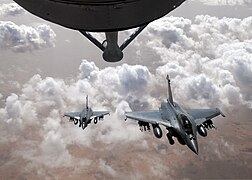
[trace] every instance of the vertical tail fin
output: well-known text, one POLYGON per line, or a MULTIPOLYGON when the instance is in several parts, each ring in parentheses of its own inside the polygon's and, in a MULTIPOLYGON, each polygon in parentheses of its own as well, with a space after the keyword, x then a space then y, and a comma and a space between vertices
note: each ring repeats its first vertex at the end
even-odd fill
POLYGON ((174 106, 173 99, 171 88, 169 76, 168 74, 166 78, 168 82, 168 99, 174 106))
POLYGON ((88 109, 88 94, 86 97, 86 109, 88 109))

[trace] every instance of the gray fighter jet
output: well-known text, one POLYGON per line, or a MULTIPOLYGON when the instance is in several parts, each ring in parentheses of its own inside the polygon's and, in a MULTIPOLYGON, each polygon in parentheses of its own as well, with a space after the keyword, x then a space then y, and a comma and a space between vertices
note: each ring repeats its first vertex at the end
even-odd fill
POLYGON ((46 20, 56 23, 65 27, 80 31, 80 32, 100 49, 103 51, 103 57, 105 61, 112 62, 120 61, 123 57, 123 53, 122 52, 145 27, 151 22, 165 15, 182 4, 186 0, 13 0, 30 12, 46 20), (118 32, 132 28, 137 28, 135 32, 130 35, 119 47, 118 43, 118 32), (105 32, 106 39, 102 43, 92 36, 89 32, 105 32))
POLYGON ((197 133, 204 137, 208 136, 207 135, 207 129, 215 128, 211 119, 221 114, 224 118, 224 115, 219 108, 205 109, 186 109, 186 110, 181 107, 175 102, 173 100, 169 77, 167 74, 168 86, 168 92, 169 96, 166 101, 162 102, 161 106, 159 110, 148 111, 136 112, 126 112, 126 121, 128 117, 129 118, 138 121, 139 126, 141 131, 150 130, 150 123, 153 129, 154 135, 158 138, 162 138, 162 131, 160 125, 165 126, 168 131, 167 135, 166 135, 170 144, 173 145, 174 143, 173 137, 176 137, 179 143, 183 145, 187 145, 194 153, 198 154, 198 150, 197 133))
POLYGON ((86 128, 89 123, 91 123, 92 119, 94 122, 94 124, 97 124, 98 120, 103 120, 104 116, 109 114, 109 111, 94 111, 90 108, 88 106, 88 96, 86 96, 86 107, 81 111, 83 112, 68 112, 63 115, 66 116, 70 118, 69 120, 74 122, 75 125, 77 125, 79 121, 79 127, 82 127, 83 131, 86 128))

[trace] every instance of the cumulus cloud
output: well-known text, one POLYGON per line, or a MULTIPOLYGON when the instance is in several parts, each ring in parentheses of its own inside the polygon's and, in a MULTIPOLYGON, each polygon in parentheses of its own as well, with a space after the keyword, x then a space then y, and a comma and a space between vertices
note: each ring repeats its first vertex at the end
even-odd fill
POLYGON ((252 1, 250 0, 191 0, 194 1, 198 1, 203 3, 207 5, 218 6, 224 6, 222 5, 229 6, 243 5, 247 5, 252 4, 252 1))
POLYGON ((50 28, 50 26, 43 24, 41 24, 36 27, 32 27, 23 25, 19 26, 12 22, 8 21, 0 21, 0 46, 1 48, 10 49, 15 52, 24 52, 31 51, 54 46, 54 44, 56 36, 55 32, 50 28))
POLYGON ((50 114, 50 115, 46 120, 45 125, 44 123, 43 140, 39 147, 39 154, 42 156, 38 158, 45 164, 48 166, 54 167, 54 166, 58 167, 63 165, 64 166, 69 166, 70 163, 71 165, 72 158, 71 160, 71 156, 66 148, 66 143, 64 139, 64 137, 62 137, 62 133, 60 132, 61 128, 60 121, 60 116, 56 110, 53 110, 50 114))
MULTIPOLYGON (((75 86, 78 86, 79 92, 85 92, 88 94, 93 94, 93 97, 96 97, 94 101, 103 101, 105 96, 106 97, 105 101, 114 107, 117 107, 118 101, 125 100, 129 97, 133 97, 134 100, 136 97, 144 99, 143 101, 148 101, 147 97, 149 93, 148 89, 150 85, 152 76, 147 67, 139 65, 131 66, 124 64, 115 68, 111 67, 106 68, 101 70, 92 62, 88 62, 87 60, 83 60, 80 66, 80 78, 83 80, 78 81, 75 86), (91 88, 95 86, 97 88, 91 88)), ((76 91, 75 94, 79 94, 76 91)), ((74 98, 75 96, 71 96, 74 98)))
POLYGON ((26 11, 21 7, 17 4, 15 3, 7 3, 9 4, 4 4, 0 5, 0 16, 15 16, 24 14, 26 11))
MULTIPOLYGON (((201 15, 202 16, 196 16, 193 21, 188 19, 176 17, 166 17, 159 20, 151 24, 148 28, 148 34, 153 41, 150 41, 148 44, 157 50, 157 52, 161 53, 163 59, 172 60, 171 57, 173 58, 180 54, 183 55, 189 60, 187 56, 191 56, 194 53, 198 53, 202 58, 206 57, 210 58, 217 57, 223 54, 223 48, 228 48, 227 44, 228 45, 239 42, 248 41, 251 39, 251 35, 250 31, 252 27, 251 25, 252 17, 242 19, 230 18, 224 18, 220 19, 216 17, 205 16, 201 15), (164 51, 169 48, 169 54, 164 51), (191 54, 184 54, 189 53, 191 54)), ((176 60, 180 60, 181 56, 177 56, 176 60)))
POLYGON ((12 138, 16 138, 18 133, 22 132, 26 132, 27 128, 32 127, 39 130, 35 133, 41 140, 32 145, 33 149, 29 151, 29 157, 21 153, 24 158, 43 164, 50 167, 69 166, 74 163, 77 164, 76 160, 69 152, 67 146, 76 144, 77 143, 82 146, 92 147, 93 143, 97 142, 101 142, 105 144, 110 144, 109 148, 113 148, 117 143, 128 143, 136 141, 143 138, 135 123, 131 122, 127 125, 124 120, 124 112, 131 110, 127 100, 130 95, 133 102, 138 96, 146 97, 139 101, 139 104, 148 104, 148 80, 151 75, 147 68, 139 65, 135 66, 124 65, 113 68, 107 68, 99 70, 94 63, 83 60, 80 66, 79 80, 75 81, 71 81, 67 83, 60 79, 56 79, 49 77, 43 78, 39 75, 34 75, 27 83, 22 86, 20 95, 12 94, 7 98, 5 107, 0 109, 1 121, 4 125, 2 129, 2 134, 8 134, 7 141, 12 138), (95 126, 91 123, 92 128, 85 129, 85 136, 83 136, 83 130, 72 125, 67 120, 62 118, 63 112, 72 111, 81 111, 84 105, 85 97, 88 94, 90 98, 90 103, 94 110, 111 110, 111 116, 105 117, 105 121, 99 122, 101 126, 95 126), (11 130, 15 134, 8 133, 11 130), (133 80, 134 84, 129 83, 133 80), (144 92, 143 96, 140 92, 144 92))
POLYGON ((175 98, 180 101, 187 101, 187 105, 194 101, 197 104, 212 106, 218 104, 221 106, 232 107, 234 102, 241 104, 251 105, 251 77, 252 77, 251 70, 252 58, 251 43, 252 17, 248 17, 243 19, 229 18, 224 18, 220 19, 215 17, 205 16, 198 16, 193 20, 175 17, 165 17, 149 25, 146 35, 154 40, 144 43, 160 55, 160 61, 164 64, 156 68, 156 78, 159 84, 166 73, 170 74, 173 82, 173 88, 175 92, 175 98))
POLYGON ((19 117, 21 114, 21 105, 19 99, 18 101, 18 96, 15 94, 13 94, 7 98, 6 101, 6 108, 5 108, 7 113, 9 117, 14 119, 19 117))
MULTIPOLYGON (((22 85, 20 94, 11 94, 6 100, 5 107, 0 109, 1 131, 1 142, 4 138, 18 140, 17 133, 28 133, 27 128, 32 127, 37 130, 33 136, 39 136, 30 146, 31 150, 28 157, 21 153, 24 158, 49 166, 57 167, 62 165, 69 166, 78 162, 69 150, 69 146, 77 144, 82 147, 92 147, 98 142, 108 145, 106 150, 112 150, 116 144, 137 142, 144 139, 144 134, 139 131, 135 121, 124 121, 124 111, 158 109, 161 100, 166 98, 166 73, 170 74, 175 100, 186 106, 194 105, 203 107, 216 106, 232 108, 238 105, 244 105, 251 109, 252 46, 251 48, 252 28, 251 24, 252 18, 238 19, 225 18, 221 19, 207 16, 198 16, 193 21, 183 18, 167 17, 151 24, 135 43, 144 45, 160 56, 159 64, 151 73, 146 66, 123 64, 119 66, 99 69, 95 63, 83 60, 79 68, 80 73, 74 80, 66 81, 49 77, 43 78, 39 75, 34 75, 26 84, 22 85), (83 107, 87 93, 90 98, 90 103, 94 110, 110 110, 112 114, 96 125, 90 124, 84 132, 61 117, 67 111, 80 111, 83 107), (8 132, 17 132, 12 134, 8 132)), ((107 165, 104 161, 100 161, 100 168, 109 173, 113 178, 116 174, 113 168, 107 165)), ((89 160, 81 158, 81 162, 89 162, 89 160)))

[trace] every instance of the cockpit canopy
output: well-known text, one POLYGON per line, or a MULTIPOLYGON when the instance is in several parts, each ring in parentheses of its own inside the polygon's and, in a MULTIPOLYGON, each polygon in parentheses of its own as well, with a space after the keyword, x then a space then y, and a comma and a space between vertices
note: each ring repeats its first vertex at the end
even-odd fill
POLYGON ((187 116, 183 114, 180 114, 181 122, 182 120, 182 125, 185 131, 188 135, 193 135, 192 125, 187 116))

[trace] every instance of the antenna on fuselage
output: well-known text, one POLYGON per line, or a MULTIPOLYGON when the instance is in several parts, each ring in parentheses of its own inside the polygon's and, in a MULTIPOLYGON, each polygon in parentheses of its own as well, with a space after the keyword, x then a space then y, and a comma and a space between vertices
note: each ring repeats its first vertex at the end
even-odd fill
POLYGON ((174 105, 173 100, 171 88, 170 81, 168 73, 166 78, 168 82, 168 99, 172 105, 174 105))

